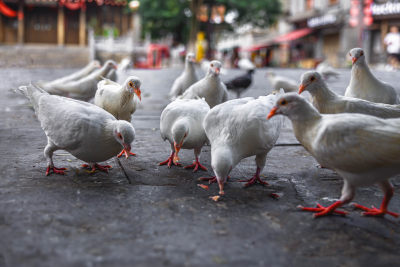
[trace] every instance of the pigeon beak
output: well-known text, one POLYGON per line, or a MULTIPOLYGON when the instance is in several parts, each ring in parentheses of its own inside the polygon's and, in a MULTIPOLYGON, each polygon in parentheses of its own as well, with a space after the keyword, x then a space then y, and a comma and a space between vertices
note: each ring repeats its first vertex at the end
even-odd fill
POLYGON ((353 66, 355 63, 358 59, 359 58, 354 57, 353 56, 352 61, 353 66))
POLYGON ((118 65, 114 65, 113 68, 116 69, 118 68, 118 65))
POLYGON ((267 119, 269 119, 275 115, 278 113, 276 113, 278 109, 278 107, 274 106, 271 110, 267 117, 267 119))
POLYGON ((215 71, 216 74, 219 74, 220 72, 220 68, 216 68, 215 71))
POLYGON ((177 163, 180 159, 178 155, 179 152, 181 148, 183 140, 180 144, 176 144, 178 143, 174 142, 174 148, 175 152, 173 160, 174 163, 177 163))
POLYGON ((299 94, 300 94, 305 90, 306 86, 303 84, 302 83, 299 87, 298 95, 299 94))
POLYGON ((141 92, 140 88, 136 87, 134 87, 134 92, 138 97, 141 102, 141 92))

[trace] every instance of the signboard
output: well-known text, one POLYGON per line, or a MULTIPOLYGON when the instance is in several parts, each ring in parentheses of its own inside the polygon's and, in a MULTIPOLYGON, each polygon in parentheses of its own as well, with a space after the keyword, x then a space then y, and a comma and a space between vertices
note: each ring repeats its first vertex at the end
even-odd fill
POLYGON ((327 25, 333 24, 337 22, 337 15, 335 14, 325 14, 325 15, 317 17, 314 17, 307 20, 307 26, 310 28, 314 28, 327 25))
POLYGON ((388 2, 380 4, 374 3, 371 4, 371 12, 373 16, 387 15, 391 15, 400 14, 400 2, 392 2, 388 1, 388 2))

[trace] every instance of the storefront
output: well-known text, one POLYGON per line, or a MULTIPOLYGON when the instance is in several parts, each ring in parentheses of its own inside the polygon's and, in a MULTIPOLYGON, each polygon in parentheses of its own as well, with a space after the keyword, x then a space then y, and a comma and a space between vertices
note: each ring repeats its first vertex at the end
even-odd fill
POLYGON ((322 15, 310 18, 307 21, 307 26, 313 30, 313 36, 317 39, 315 48, 315 58, 319 60, 326 60, 330 64, 337 67, 340 63, 338 59, 339 57, 341 34, 341 30, 343 26, 343 14, 339 10, 335 10, 326 13, 322 15))
POLYGON ((375 1, 371 6, 371 10, 373 18, 373 24, 368 28, 366 33, 369 37, 370 51, 371 51, 369 61, 372 63, 386 62, 386 52, 383 40, 388 32, 391 26, 396 26, 400 28, 400 2, 394 1, 388 1, 384 2, 380 1, 375 1))
POLYGON ((21 43, 39 43, 65 45, 87 45, 87 28, 92 27, 97 35, 111 34, 117 36, 127 33, 131 27, 132 22, 131 15, 125 11, 128 0, 80 0, 76 1, 70 0, 4 0, 0 0, 0 43, 10 44, 21 43))

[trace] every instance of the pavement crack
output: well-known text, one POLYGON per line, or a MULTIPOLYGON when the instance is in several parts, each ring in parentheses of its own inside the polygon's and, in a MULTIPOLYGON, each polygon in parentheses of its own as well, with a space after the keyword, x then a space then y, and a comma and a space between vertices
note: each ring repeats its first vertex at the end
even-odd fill
POLYGON ((120 161, 118 157, 116 157, 116 160, 121 169, 127 180, 129 184, 133 184, 132 183, 128 175, 120 161))
POLYGON ((295 193, 295 198, 300 201, 304 202, 304 200, 301 196, 298 190, 297 189, 296 184, 293 182, 291 177, 289 175, 288 180, 293 189, 295 193))

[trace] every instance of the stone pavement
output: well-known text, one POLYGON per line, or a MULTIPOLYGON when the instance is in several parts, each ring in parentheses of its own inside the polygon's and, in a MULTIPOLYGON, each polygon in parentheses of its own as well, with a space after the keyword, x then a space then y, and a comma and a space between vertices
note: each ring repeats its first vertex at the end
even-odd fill
MULTIPOLYGON (((159 115, 168 102, 167 95, 174 78, 179 74, 180 69, 152 70, 135 70, 130 72, 142 78, 143 101, 132 119, 137 136, 132 149, 139 156, 120 160, 112 159, 108 162, 114 167, 109 174, 99 173, 91 175, 79 167, 83 163, 64 151, 56 151, 54 159, 56 166, 69 168, 66 176, 45 176, 46 162, 43 155, 46 138, 32 110, 23 97, 9 90, 30 81, 52 79, 71 72, 73 69, 33 69, 13 68, 0 70, 1 83, 0 90, 0 266, 210 266, 214 265, 237 266, 367 266, 399 265, 400 221, 388 216, 384 218, 365 218, 349 206, 344 208, 351 213, 345 217, 335 216, 313 219, 312 214, 295 209, 297 205, 328 204, 340 196, 342 180, 334 171, 316 168, 316 162, 297 142, 292 133, 290 122, 286 122, 277 146, 269 153, 262 177, 271 184, 267 187, 257 185, 244 190, 238 179, 251 177, 255 170, 254 158, 245 159, 233 170, 222 201, 215 203, 208 198, 218 193, 216 184, 207 191, 198 187, 198 177, 211 175, 210 148, 205 146, 201 160, 210 171, 194 173, 180 168, 168 168, 156 165, 169 155, 169 145, 161 140, 159 132, 159 115), (279 201, 270 197, 270 192, 281 195, 279 201)), ((380 205, 383 195, 377 186, 357 189, 355 201, 367 205, 380 205)), ((265 70, 257 70, 252 88, 243 96, 257 96, 270 92, 269 85, 264 76, 265 70)), ((340 80, 328 82, 335 91, 342 93, 349 80, 349 70, 341 70, 340 80)), ((400 213, 400 183, 398 175, 393 181, 395 192, 390 209, 400 213)), ((400 77, 396 72, 380 72, 379 76, 399 87, 400 77)), ((279 69, 279 73, 298 80, 302 70, 279 69)), ((192 151, 182 151, 182 164, 190 164, 193 158, 192 151)), ((233 70, 223 77, 224 80, 238 74, 239 70, 233 70)))

